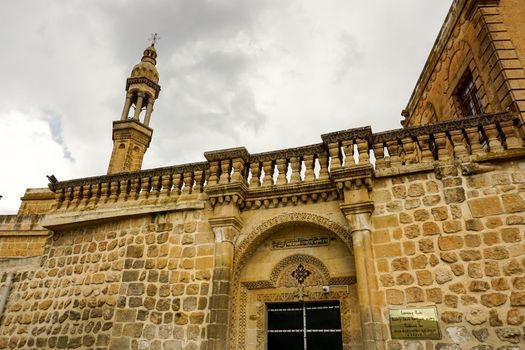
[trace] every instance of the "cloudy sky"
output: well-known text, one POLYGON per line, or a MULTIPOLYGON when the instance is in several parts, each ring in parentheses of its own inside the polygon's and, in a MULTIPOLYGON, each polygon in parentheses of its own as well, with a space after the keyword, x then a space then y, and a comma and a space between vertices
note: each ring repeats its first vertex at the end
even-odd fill
POLYGON ((134 64, 138 62, 152 32, 158 32, 162 38, 157 45, 161 92, 152 117, 153 141, 146 155, 143 169, 204 160, 203 151, 244 145, 252 153, 321 142, 320 134, 337 130, 370 125, 376 131, 398 128, 401 112, 408 100, 452 0, 165 0, 161 1, 83 0, 3 1, 0 13, 1 76, 0 89, 0 154, 3 166, 0 172, 0 213, 15 213, 26 187, 46 187, 46 175, 53 174, 60 180, 104 174, 110 157, 112 121, 119 118, 124 101, 125 80, 134 64))

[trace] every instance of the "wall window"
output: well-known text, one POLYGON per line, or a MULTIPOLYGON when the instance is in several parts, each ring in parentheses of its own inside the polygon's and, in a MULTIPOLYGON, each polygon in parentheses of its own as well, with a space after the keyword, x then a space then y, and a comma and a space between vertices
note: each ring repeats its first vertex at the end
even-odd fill
POLYGON ((476 87, 471 71, 467 70, 462 78, 459 83, 455 93, 461 107, 462 116, 465 117, 479 115, 485 113, 480 97, 478 89, 476 87))

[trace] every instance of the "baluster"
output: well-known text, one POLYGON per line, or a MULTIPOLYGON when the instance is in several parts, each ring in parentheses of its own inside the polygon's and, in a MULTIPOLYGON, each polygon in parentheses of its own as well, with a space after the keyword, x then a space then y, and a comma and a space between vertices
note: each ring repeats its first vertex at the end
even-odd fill
POLYGON ((454 156, 457 158, 464 158, 468 156, 468 152, 466 146, 466 141, 463 133, 462 130, 453 130, 449 131, 450 136, 453 146, 454 152, 454 156))
MULTIPOLYGON (((183 175, 183 179, 184 185, 183 190, 183 194, 191 194, 193 190, 193 172, 191 171, 185 171, 183 175)), ((221 176, 221 182, 222 180, 222 174, 221 176)))
POLYGON ((271 186, 273 183, 273 161, 271 160, 264 160, 263 163, 264 177, 262 182, 262 186, 271 186))
POLYGON ((136 177, 131 179, 129 185, 129 189, 128 200, 134 200, 138 199, 140 191, 140 178, 136 177))
POLYGON ((470 153, 471 155, 475 155, 479 154, 483 152, 483 148, 480 142, 480 132, 478 128, 479 127, 470 127, 472 128, 467 128, 465 129, 468 139, 470 147, 470 153))
POLYGON ((55 193, 55 208, 58 209, 63 205, 65 196, 64 191, 64 189, 57 189, 55 193))
POLYGON ((517 149, 522 148, 522 141, 519 137, 518 131, 512 120, 507 120, 509 121, 500 122, 499 124, 505 137, 506 148, 509 149, 517 149))
POLYGON ((376 163, 375 165, 376 169, 382 169, 386 167, 384 156, 384 144, 382 143, 377 143, 373 144, 374 155, 376 159, 376 163))
POLYGON ((448 153, 447 144, 447 136, 445 132, 439 132, 434 134, 435 143, 437 147, 438 160, 443 161, 452 159, 451 158, 449 151, 448 153))
POLYGON ((226 184, 230 182, 231 163, 229 159, 227 159, 221 161, 221 174, 219 180, 219 184, 226 184))
POLYGON ((167 197, 169 196, 171 192, 172 182, 171 178, 171 174, 166 174, 161 176, 161 184, 162 186, 160 196, 163 197, 167 197))
POLYGON ((180 195, 181 193, 181 188, 183 183, 182 180, 182 174, 180 173, 174 173, 172 176, 173 187, 171 191, 171 195, 176 197, 180 195))
POLYGON ((359 158, 358 157, 359 163, 360 164, 370 163, 369 152, 369 145, 367 140, 362 139, 358 139, 356 143, 357 143, 359 158))
POLYGON ((74 186, 73 191, 73 196, 72 205, 77 206, 79 205, 82 197, 82 190, 81 186, 74 186))
POLYGON ((328 156, 325 152, 321 152, 323 153, 318 154, 318 159, 320 167, 319 174, 319 179, 326 179, 329 177, 328 172, 328 156))
POLYGON ((299 157, 295 156, 290 158, 291 172, 290 183, 296 183, 301 181, 301 162, 299 157))
POLYGON ((94 206, 99 202, 101 194, 101 184, 99 183, 95 184, 92 184, 91 187, 91 195, 87 203, 88 206, 94 206))
POLYGON ((244 162, 245 161, 241 158, 236 158, 232 160, 232 163, 233 173, 231 177, 231 181, 240 182, 243 180, 244 162))
POLYGON ((87 184, 82 186, 81 197, 81 199, 79 203, 79 206, 86 206, 91 196, 91 185, 87 184))
POLYGON ((129 191, 128 180, 121 180, 120 183, 120 190, 119 197, 118 199, 122 201, 127 201, 129 197, 129 191))
POLYGON ((250 181, 250 187, 259 187, 260 185, 261 167, 259 162, 255 161, 254 161, 250 163, 251 178, 250 181))
POLYGON ((398 140, 391 140, 386 142, 389 155, 390 165, 390 167, 396 167, 401 166, 400 149, 400 147, 398 143, 398 140))
POLYGON ((354 145, 353 140, 343 140, 342 143, 343 150, 345 155, 345 159, 344 166, 347 167, 355 165, 354 150, 354 145))
POLYGON ((157 175, 153 175, 151 179, 152 184, 151 189, 151 197, 156 198, 158 198, 160 191, 161 181, 160 176, 157 175))
POLYGON ((414 140, 412 138, 408 137, 401 140, 405 156, 405 164, 412 164, 416 163, 415 150, 414 140))
POLYGON ((341 156, 340 147, 339 143, 331 143, 328 145, 329 151, 329 153, 331 160, 330 168, 334 170, 340 168, 341 168, 341 156))
POLYGON ((110 202, 116 202, 118 197, 118 185, 119 185, 118 181, 111 181, 110 184, 110 189, 109 187, 110 194, 108 200, 110 202))
POLYGON ((193 190, 193 193, 197 193, 198 194, 203 192, 204 176, 204 171, 200 170, 195 170, 194 172, 194 176, 195 186, 193 190))
POLYGON ((208 180, 208 184, 210 185, 214 185, 218 184, 219 178, 220 169, 219 166, 220 165, 219 161, 211 161, 209 162, 210 166, 209 171, 210 171, 210 175, 208 180))
POLYGON ((312 154, 306 154, 308 155, 303 155, 303 158, 305 166, 305 171, 304 180, 305 182, 310 181, 314 181, 315 179, 314 166, 315 166, 314 155, 312 154))
POLYGON ((100 191, 101 195, 99 201, 99 202, 104 203, 106 203, 109 199, 109 184, 108 182, 104 182, 101 184, 101 188, 100 191))
POLYGON ((488 140, 489 150, 491 152, 498 152, 503 150, 501 139, 499 135, 496 124, 488 124, 483 126, 486 135, 488 140))
POLYGON ((276 182, 277 185, 286 184, 287 181, 286 176, 287 164, 287 160, 284 158, 280 158, 276 160, 276 168, 278 172, 278 174, 276 182))
POLYGON ((73 197, 73 187, 66 187, 64 191, 65 200, 64 204, 65 208, 67 208, 71 205, 73 197))
POLYGON ((139 197, 140 200, 143 200, 148 198, 149 197, 150 185, 150 178, 148 177, 144 177, 142 178, 141 179, 141 191, 139 197))
POLYGON ((417 136, 418 144, 421 151, 421 162, 424 163, 432 162, 434 159, 432 153, 430 149, 430 135, 426 134, 422 134, 417 136))

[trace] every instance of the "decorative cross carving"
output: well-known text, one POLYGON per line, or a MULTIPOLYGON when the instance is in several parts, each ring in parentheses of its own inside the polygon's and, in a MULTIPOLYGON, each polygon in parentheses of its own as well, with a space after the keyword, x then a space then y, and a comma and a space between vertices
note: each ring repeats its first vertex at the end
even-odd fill
POLYGON ((291 273, 292 277, 293 277, 297 280, 299 284, 303 284, 306 278, 311 275, 311 272, 305 268, 302 264, 299 264, 297 268, 291 273))

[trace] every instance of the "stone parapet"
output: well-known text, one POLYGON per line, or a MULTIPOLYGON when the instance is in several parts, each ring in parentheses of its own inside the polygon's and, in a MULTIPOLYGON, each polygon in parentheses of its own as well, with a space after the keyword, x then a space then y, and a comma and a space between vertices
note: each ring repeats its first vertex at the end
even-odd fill
POLYGON ((304 203, 339 199, 336 175, 341 173, 340 169, 360 168, 370 163, 373 167, 374 177, 380 177, 433 170, 436 162, 480 162, 522 156, 524 149, 524 122, 519 114, 507 112, 479 116, 420 126, 375 133, 368 127, 340 131, 322 135, 323 143, 250 155, 246 148, 238 148, 206 152, 207 161, 189 164, 59 182, 50 187, 55 193, 55 210, 62 211, 92 209, 107 206, 113 206, 116 202, 127 207, 148 204, 161 204, 181 200, 190 195, 207 194, 213 206, 234 200, 241 210, 274 207, 304 203))

